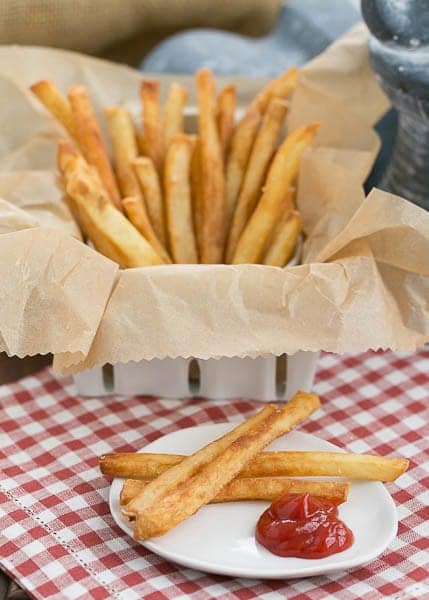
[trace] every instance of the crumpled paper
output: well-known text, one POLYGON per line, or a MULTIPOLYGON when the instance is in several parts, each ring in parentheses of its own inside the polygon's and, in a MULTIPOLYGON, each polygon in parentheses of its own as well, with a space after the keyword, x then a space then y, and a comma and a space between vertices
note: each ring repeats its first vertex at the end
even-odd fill
POLYGON ((34 227, 0 235, 0 278, 2 282, 0 294, 0 348, 10 355, 20 356, 61 352, 66 346, 68 352, 74 352, 81 360, 88 353, 118 272, 118 266, 72 237, 54 229, 34 227))
MULTIPOLYGON (((0 92, 14 99, 0 121, 6 133, 0 143, 0 210, 0 223, 5 221, 0 238, 0 275, 6 284, 4 298, 19 298, 0 303, 0 348, 21 356, 38 352, 54 352, 54 367, 61 372, 77 372, 101 364, 170 357, 260 356, 295 352, 299 350, 353 352, 382 348, 412 350, 429 339, 429 214, 404 200, 376 189, 366 198, 361 185, 370 170, 380 144, 372 126, 389 106, 371 71, 366 50, 366 30, 359 25, 304 68, 287 116, 289 129, 314 121, 322 123, 314 147, 305 154, 299 176, 297 202, 302 215, 306 236, 302 266, 279 268, 251 265, 173 265, 119 271, 116 265, 72 237, 74 225, 61 201, 55 166, 56 141, 65 134, 28 93, 27 87, 37 79, 49 77, 63 90, 75 82, 87 84, 97 109, 119 102, 135 108, 141 74, 125 67, 72 53, 42 48, 0 47, 0 92), (31 180, 45 193, 32 203, 31 180)), ((262 85, 259 81, 236 80, 240 102, 246 103, 262 85)), ((171 78, 162 77, 164 93, 171 78)))

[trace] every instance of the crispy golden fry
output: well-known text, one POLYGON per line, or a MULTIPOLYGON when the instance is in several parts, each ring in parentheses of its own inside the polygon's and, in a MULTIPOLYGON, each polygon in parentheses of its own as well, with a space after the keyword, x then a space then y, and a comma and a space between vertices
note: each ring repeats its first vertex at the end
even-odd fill
MULTIPOLYGON (((154 201, 159 203, 159 212, 163 219, 161 191, 159 187, 158 176, 149 158, 143 158, 137 159, 138 152, 133 123, 131 116, 127 110, 121 107, 114 106, 105 109, 107 125, 111 136, 116 165, 116 171, 121 191, 125 197, 121 202, 123 208, 132 224, 144 236, 164 262, 171 264, 171 260, 160 239, 156 230, 148 216, 146 206, 154 207, 154 201), (137 177, 133 167, 137 161, 149 162, 154 174, 148 185, 143 185, 144 197, 139 184, 140 177, 137 177), (158 197, 154 196, 158 192, 158 197)), ((141 175, 146 170, 140 166, 137 174, 141 175)), ((143 183, 149 181, 147 176, 143 183)))
POLYGON ((135 196, 122 199, 122 205, 125 213, 130 221, 134 226, 152 246, 164 263, 172 263, 171 258, 157 237, 149 219, 145 205, 144 200, 141 196, 135 196))
POLYGON ((236 98, 236 85, 228 85, 223 88, 219 94, 217 101, 216 114, 217 125, 219 134, 219 138, 224 157, 227 155, 234 126, 234 121, 237 101, 236 98))
POLYGON ((61 124, 73 138, 77 137, 71 108, 67 100, 54 84, 54 83, 48 80, 41 80, 30 86, 31 91, 36 95, 39 100, 46 108, 61 124))
MULTIPOLYGON (((84 219, 82 219, 77 207, 71 198, 66 194, 64 194, 63 199, 74 219, 78 225, 81 231, 82 235, 82 239, 85 243, 87 241, 88 237, 85 227, 84 219)), ((94 247, 98 249, 96 244, 93 242, 94 247)))
POLYGON ((137 144, 139 152, 139 155, 147 156, 147 152, 145 139, 143 133, 136 131, 136 136, 137 144))
POLYGON ((57 153, 57 162, 59 170, 61 174, 65 189, 64 200, 82 232, 84 237, 84 241, 91 241, 96 250, 121 265, 122 256, 119 252, 102 233, 97 226, 86 213, 81 203, 75 200, 71 195, 67 193, 67 179, 63 172, 67 166, 68 172, 68 179, 79 177, 83 178, 83 183, 82 192, 86 192, 86 180, 89 176, 90 183, 89 188, 94 195, 99 191, 103 202, 107 194, 94 168, 87 164, 85 160, 77 148, 74 144, 63 141, 58 144, 57 153))
POLYGON ((143 134, 145 143, 144 145, 147 156, 151 158, 159 173, 161 174, 164 154, 163 147, 163 134, 159 93, 160 81, 143 81, 141 87, 141 100, 143 108, 143 134))
MULTIPOLYGON (((409 461, 405 459, 335 452, 289 451, 276 451, 274 452, 263 452, 254 457, 238 474, 238 478, 263 477, 279 477, 336 476, 354 479, 369 480, 390 482, 395 480, 407 470, 409 461)), ((106 475, 134 480, 151 480, 173 466, 179 464, 186 456, 170 454, 135 453, 119 453, 100 456, 99 463, 101 472, 106 475)))
POLYGON ((288 97, 296 85, 299 73, 296 68, 290 68, 279 76, 268 83, 256 96, 249 106, 248 111, 256 110, 263 114, 266 110, 272 98, 280 98, 284 99, 288 97))
POLYGON ((189 479, 202 467, 209 463, 218 456, 233 442, 243 434, 251 430, 260 423, 265 421, 268 417, 276 412, 276 407, 273 405, 267 405, 264 409, 222 437, 204 447, 192 455, 187 457, 179 464, 163 473, 147 486, 142 493, 137 496, 127 507, 128 514, 132 515, 145 510, 152 505, 156 503, 163 497, 176 487, 189 479))
POLYGON ((273 237, 263 257, 262 264, 283 267, 290 260, 294 252, 298 238, 302 229, 301 217, 299 211, 288 211, 283 215, 275 229, 273 237))
POLYGON ((221 263, 223 258, 223 248, 225 232, 225 207, 223 161, 222 152, 219 140, 215 116, 215 83, 213 75, 208 69, 202 69, 196 73, 196 80, 199 112, 198 119, 201 159, 200 163, 201 173, 201 208, 200 257, 201 262, 206 264, 221 263))
POLYGON ((114 173, 109 159, 107 149, 103 140, 100 128, 93 110, 88 93, 85 87, 80 85, 75 85, 69 90, 68 97, 72 111, 76 134, 77 139, 81 150, 87 162, 97 170, 102 183, 106 190, 112 202, 118 210, 122 210, 120 203, 120 196, 114 173))
POLYGON ((313 124, 298 129, 288 135, 274 157, 267 176, 263 194, 255 209, 238 242, 234 256, 231 264, 250 263, 258 263, 262 257, 263 252, 276 223, 281 205, 290 188, 298 174, 301 157, 304 151, 311 143, 318 129, 319 124, 313 124))
POLYGON ((120 190, 123 197, 128 196, 141 196, 141 190, 132 166, 132 163, 138 155, 138 150, 133 121, 131 115, 125 108, 118 106, 104 108, 104 113, 112 144, 115 162, 116 174, 120 190))
POLYGON ((177 263, 198 263, 197 250, 193 227, 192 213, 191 185, 190 180, 191 162, 194 144, 191 138, 184 134, 179 134, 173 137, 165 159, 164 172, 164 182, 166 217, 169 246, 173 259, 177 263))
POLYGON ((247 165, 255 137, 260 120, 260 114, 257 112, 249 112, 240 121, 235 128, 232 134, 229 151, 226 163, 225 176, 226 218, 226 231, 228 231, 237 201, 246 170, 247 165))
MULTIPOLYGON (((148 506, 142 509, 134 499, 131 503, 137 511, 134 533, 135 540, 146 539, 164 534, 176 525, 196 512, 200 507, 209 502, 233 479, 251 459, 276 438, 285 433, 297 425, 319 407, 320 401, 316 395, 298 392, 282 409, 271 414, 260 423, 238 437, 219 454, 188 479, 182 480, 180 485, 175 485, 148 506)), ((179 469, 190 457, 169 470, 166 474, 179 469)), ((151 484, 149 484, 137 498, 141 498, 151 484)), ((165 475, 160 475, 154 483, 165 475)))
POLYGON ((99 251, 119 263, 122 268, 161 264, 162 260, 147 241, 111 203, 96 171, 89 166, 71 142, 61 142, 58 148, 58 164, 65 181, 66 192, 71 199, 84 225, 84 230, 99 251))
POLYGON ((191 185, 192 207, 194 229, 198 252, 199 254, 201 253, 202 239, 202 203, 201 180, 201 151, 199 138, 197 138, 192 157, 191 164, 191 185))
POLYGON ((167 152, 173 137, 176 135, 184 132, 184 109, 188 95, 187 89, 183 86, 175 82, 170 85, 168 96, 164 108, 163 122, 164 144, 164 152, 167 152))
POLYGON ((230 262, 233 258, 238 241, 241 234, 261 195, 262 188, 270 161, 276 149, 287 108, 285 101, 273 97, 267 109, 261 126, 256 136, 248 162, 244 178, 232 219, 228 239, 226 255, 226 262, 230 262))
POLYGON ((169 468, 181 462, 185 456, 181 455, 161 454, 144 453, 114 453, 103 455, 99 457, 99 466, 102 473, 109 476, 130 479, 150 480, 155 478, 169 468))
POLYGON ((147 157, 139 157, 133 163, 134 169, 143 192, 148 214, 154 230, 158 238, 166 248, 167 241, 165 227, 165 218, 161 185, 158 173, 151 158, 147 157))
MULTIPOLYGON (((320 481, 300 479, 272 478, 257 478, 235 479, 230 481, 209 503, 218 503, 240 501, 273 501, 285 494, 299 494, 308 493, 314 496, 328 499, 336 504, 340 504, 346 501, 350 486, 349 482, 320 481)), ((129 479, 124 482, 120 496, 120 505, 125 506, 145 488, 148 482, 129 479)))
POLYGON ((335 476, 361 480, 390 482, 395 480, 407 470, 409 461, 405 459, 337 452, 320 452, 288 451, 286 452, 268 452, 259 454, 242 472, 242 476, 262 477, 264 472, 270 476, 335 476))

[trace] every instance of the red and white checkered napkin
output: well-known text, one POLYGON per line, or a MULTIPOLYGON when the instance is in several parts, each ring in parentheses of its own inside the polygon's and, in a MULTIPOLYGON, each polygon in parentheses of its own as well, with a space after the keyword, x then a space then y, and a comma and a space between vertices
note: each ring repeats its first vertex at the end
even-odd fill
POLYGON ((352 572, 288 582, 235 579, 208 575, 168 563, 135 543, 115 526, 108 507, 109 481, 99 474, 96 456, 109 451, 134 451, 160 436, 178 429, 202 423, 235 420, 253 413, 257 403, 241 400, 215 403, 199 399, 179 401, 152 398, 102 399, 77 399, 70 379, 57 381, 48 370, 0 388, 0 562, 2 567, 36 598, 87 599, 115 598, 120 600, 178 598, 274 598, 303 599, 340 598, 344 600, 387 598, 402 600, 429 597, 427 520, 429 516, 425 508, 428 498, 428 444, 429 351, 401 358, 391 353, 369 353, 355 357, 338 357, 326 354, 320 360, 315 389, 321 396, 324 407, 304 425, 303 429, 355 452, 372 452, 405 456, 411 460, 410 470, 390 490, 398 507, 400 522, 398 537, 387 552, 373 563, 352 572))

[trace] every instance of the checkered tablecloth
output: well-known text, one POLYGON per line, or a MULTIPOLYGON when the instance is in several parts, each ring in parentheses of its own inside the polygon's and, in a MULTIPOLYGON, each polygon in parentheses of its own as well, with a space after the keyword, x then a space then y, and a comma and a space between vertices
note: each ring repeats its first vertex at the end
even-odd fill
POLYGON ((71 379, 56 379, 49 369, 0 389, 0 565, 36 598, 79 599, 160 600, 166 598, 221 598, 242 600, 256 598, 371 600, 382 598, 397 600, 429 598, 428 486, 429 432, 429 351, 422 351, 416 354, 401 357, 392 353, 372 353, 351 357, 321 356, 314 389, 322 398, 322 409, 304 425, 302 429, 335 443, 353 452, 374 452, 382 455, 395 454, 410 458, 410 470, 389 488, 398 508, 400 521, 398 537, 384 554, 371 564, 352 572, 292 581, 269 581, 238 579, 208 575, 169 563, 139 546, 118 529, 109 513, 108 503, 109 481, 99 474, 96 456, 109 451, 134 451, 168 432, 202 423, 224 421, 250 415, 258 405, 254 401, 242 400, 214 403, 203 399, 181 400, 162 400, 155 398, 119 398, 83 399, 76 396, 71 379))

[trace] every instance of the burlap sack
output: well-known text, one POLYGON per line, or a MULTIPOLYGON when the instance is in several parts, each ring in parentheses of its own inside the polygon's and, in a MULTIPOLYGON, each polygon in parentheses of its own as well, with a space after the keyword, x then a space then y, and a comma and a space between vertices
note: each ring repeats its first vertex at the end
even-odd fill
POLYGON ((1 0, 0 5, 0 43, 50 46, 81 51, 92 54, 99 54, 107 48, 134 37, 141 58, 146 45, 150 45, 175 31, 196 27, 224 28, 242 33, 258 35, 265 33, 274 25, 281 2, 277 0, 172 0, 82 0, 78 2, 70 0, 1 0))

